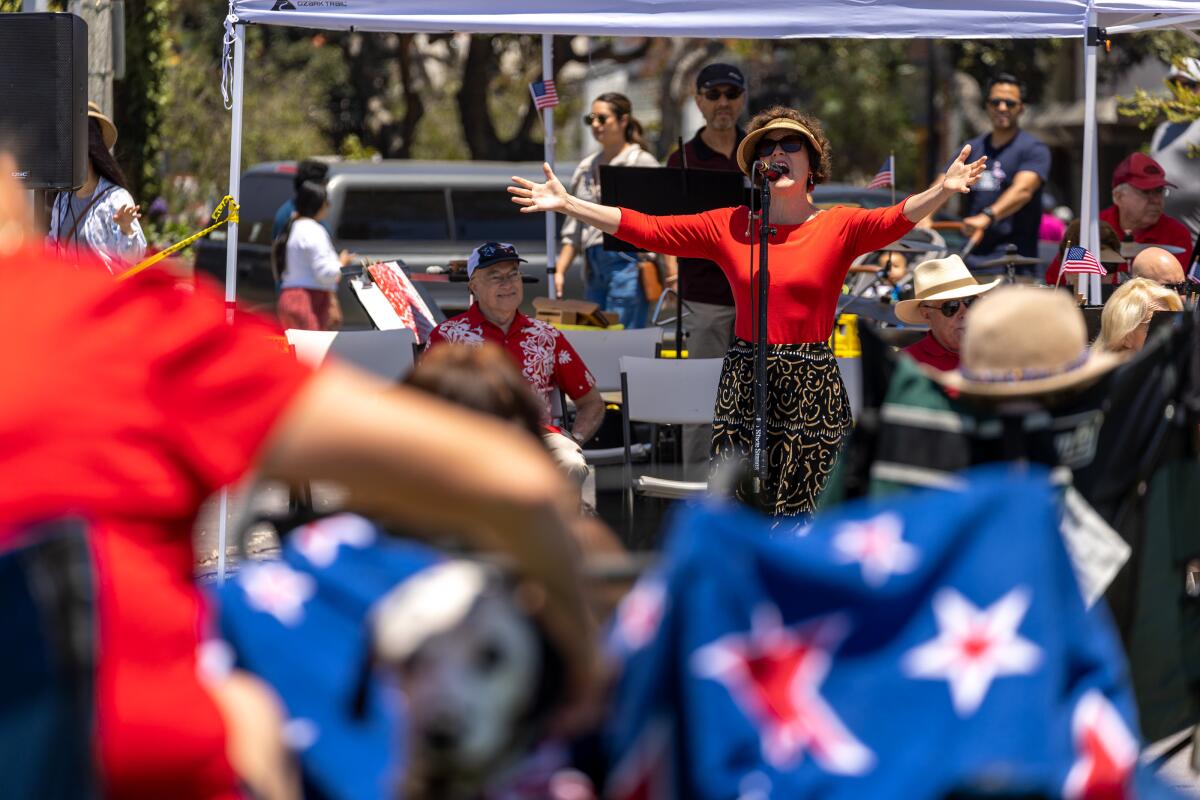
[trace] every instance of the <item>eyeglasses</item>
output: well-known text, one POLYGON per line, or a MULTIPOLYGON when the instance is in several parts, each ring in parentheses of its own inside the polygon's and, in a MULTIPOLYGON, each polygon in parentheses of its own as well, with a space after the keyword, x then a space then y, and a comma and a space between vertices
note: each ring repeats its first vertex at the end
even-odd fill
POLYGON ((736 87, 729 87, 723 91, 717 88, 710 88, 703 92, 703 96, 708 100, 714 102, 718 101, 722 96, 731 101, 736 100, 743 95, 744 90, 736 87))
POLYGON ((1169 196, 1170 192, 1169 188, 1164 186, 1146 190, 1141 189, 1131 184, 1127 184, 1132 190, 1145 199, 1156 198, 1165 198, 1169 196))
POLYGON ((947 319, 955 317, 961 309, 969 308, 975 301, 977 297, 968 297, 970 298, 947 300, 937 306, 922 303, 922 307, 937 310, 947 319))
POLYGON ((509 283, 520 281, 522 274, 519 270, 512 270, 504 273, 494 273, 488 272, 481 276, 481 279, 488 284, 497 286, 509 283))
POLYGON ((799 151, 804 147, 807 140, 803 136, 794 135, 779 139, 774 139, 764 138, 757 143, 756 149, 756 153, 759 158, 764 158, 771 155, 775 150, 777 146, 782 149, 785 153, 795 153, 799 151))
POLYGON ((1021 106, 1021 101, 1002 98, 990 98, 986 101, 990 107, 998 109, 1002 107, 1011 108, 1015 108, 1021 106))
POLYGON ((603 127, 611 117, 609 114, 602 114, 590 113, 583 116, 583 121, 585 125, 589 126, 594 123, 598 123, 603 127))

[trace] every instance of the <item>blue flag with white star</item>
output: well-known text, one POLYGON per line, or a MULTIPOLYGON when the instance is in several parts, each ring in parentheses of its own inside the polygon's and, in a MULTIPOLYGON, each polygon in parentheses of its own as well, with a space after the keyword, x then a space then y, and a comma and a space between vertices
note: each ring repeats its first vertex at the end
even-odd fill
POLYGON ((940 491, 843 506, 792 536, 772 535, 769 521, 741 508, 690 508, 676 518, 659 571, 642 579, 618 610, 609 645, 624 665, 605 738, 615 766, 605 794, 612 798, 941 798, 953 795, 1105 798, 1174 796, 1137 768, 1139 749, 1132 698, 1116 639, 1102 610, 1086 611, 1058 529, 1056 498, 1044 472, 1013 474, 994 467, 971 474, 965 492, 940 491))

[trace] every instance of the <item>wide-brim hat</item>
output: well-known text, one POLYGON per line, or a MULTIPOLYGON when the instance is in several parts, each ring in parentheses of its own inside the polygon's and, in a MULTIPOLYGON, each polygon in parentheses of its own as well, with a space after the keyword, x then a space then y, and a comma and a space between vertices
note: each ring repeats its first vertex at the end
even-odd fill
MULTIPOLYGON (((815 135, 808 128, 798 121, 785 118, 780 118, 774 120, 746 135, 738 146, 737 153, 737 163, 745 175, 751 175, 751 166, 756 159, 754 154, 758 141, 768 133, 775 131, 785 131, 805 136, 819 156, 823 151, 815 135)), ((820 164, 811 164, 810 169, 815 170, 820 164)))
POLYGON ((922 303, 972 297, 988 292, 1000 283, 1001 277, 985 284, 979 284, 971 274, 959 255, 954 254, 944 258, 924 261, 914 268, 914 299, 903 300, 895 305, 894 311, 898 319, 908 324, 924 325, 925 321, 918 310, 922 303))
POLYGON ((116 126, 109 117, 104 114, 98 104, 93 101, 88 101, 88 117, 96 119, 100 126, 104 143, 106 147, 110 150, 114 147, 118 137, 118 132, 116 126))
POLYGON ((1120 364, 1126 356, 1088 348, 1086 324, 1082 313, 1069 294, 1049 288, 1012 286, 999 288, 974 305, 967 319, 958 370, 945 372, 929 369, 925 373, 939 384, 964 396, 1000 399, 1027 398, 1087 387, 1120 364))

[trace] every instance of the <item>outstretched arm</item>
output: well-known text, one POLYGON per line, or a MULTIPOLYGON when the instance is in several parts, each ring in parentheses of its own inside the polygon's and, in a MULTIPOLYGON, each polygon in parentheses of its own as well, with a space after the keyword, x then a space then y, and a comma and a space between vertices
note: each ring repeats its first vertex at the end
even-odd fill
POLYGON ((544 163, 543 167, 547 180, 541 184, 514 176, 511 180, 517 185, 508 187, 513 202, 521 206, 521 213, 555 212, 564 214, 599 229, 605 233, 614 234, 620 225, 621 213, 619 208, 589 202, 570 195, 555 175, 549 164, 544 163))
POLYGON ((968 193, 986 167, 986 156, 969 164, 965 162, 971 151, 969 144, 963 148, 955 162, 949 167, 943 179, 922 193, 911 196, 904 203, 903 212, 905 217, 915 223, 927 217, 939 209, 956 193, 968 193))

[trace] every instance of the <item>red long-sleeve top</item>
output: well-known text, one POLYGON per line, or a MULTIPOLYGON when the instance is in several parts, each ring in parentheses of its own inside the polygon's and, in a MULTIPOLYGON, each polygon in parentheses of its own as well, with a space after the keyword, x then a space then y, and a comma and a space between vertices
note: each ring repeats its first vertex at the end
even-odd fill
MULTIPOLYGON (((767 342, 781 344, 825 341, 831 334, 843 281, 854 258, 898 240, 915 225, 902 214, 903 204, 872 210, 842 207, 825 210, 800 225, 774 225, 776 232, 770 239, 769 290, 767 342)), ((753 341, 756 321, 752 312, 752 298, 757 298, 758 225, 748 232, 748 207, 710 210, 696 215, 654 216, 623 208, 617 237, 645 250, 684 257, 709 259, 719 265, 728 279, 734 296, 736 314, 735 335, 753 341), (751 240, 755 245, 755 281, 751 282, 751 240)))

